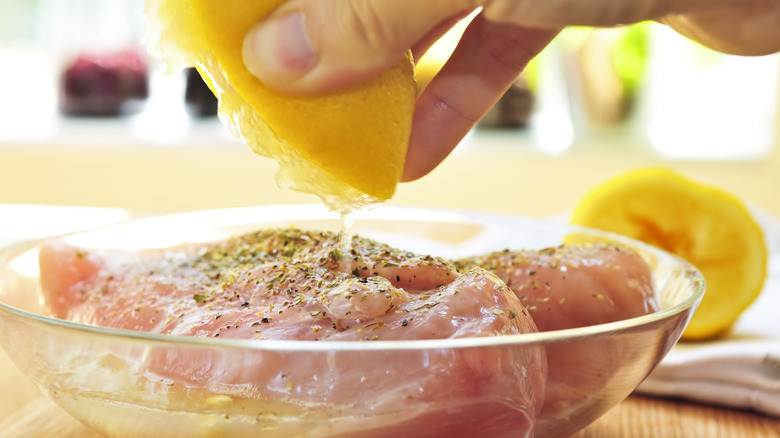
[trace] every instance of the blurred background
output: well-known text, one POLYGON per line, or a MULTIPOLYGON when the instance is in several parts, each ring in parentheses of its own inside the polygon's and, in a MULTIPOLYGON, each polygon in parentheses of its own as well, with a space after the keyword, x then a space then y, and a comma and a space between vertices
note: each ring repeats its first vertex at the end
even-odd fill
MULTIPOLYGON (((751 205, 780 216, 780 56, 742 57, 722 55, 691 42, 654 22, 612 29, 569 28, 530 65, 499 104, 459 146, 450 158, 430 175, 417 182, 402 184, 389 204, 464 208, 541 217, 563 213, 590 187, 628 169, 648 165, 665 165, 718 185, 746 199, 751 205)), ((231 138, 216 116, 216 100, 193 70, 164 76, 161 62, 148 56, 143 44, 143 0, 0 0, 0 189, 0 203, 71 205, 125 208, 138 213, 162 213, 224 207, 319 202, 315 197, 279 189, 274 182, 276 163, 251 153, 247 147, 231 138)), ((462 25, 437 44, 420 63, 418 74, 423 85, 448 55, 462 25)))

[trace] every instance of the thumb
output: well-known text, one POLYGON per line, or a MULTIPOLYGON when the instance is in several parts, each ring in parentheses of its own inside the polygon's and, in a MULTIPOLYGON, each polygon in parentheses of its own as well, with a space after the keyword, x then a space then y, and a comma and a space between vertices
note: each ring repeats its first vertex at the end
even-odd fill
POLYGON ((475 2, 468 0, 291 0, 280 7, 267 19, 257 24, 246 36, 243 47, 244 62, 249 70, 267 85, 279 91, 292 94, 305 94, 323 92, 360 82, 389 68, 401 59, 407 51, 440 23, 473 8, 475 2))

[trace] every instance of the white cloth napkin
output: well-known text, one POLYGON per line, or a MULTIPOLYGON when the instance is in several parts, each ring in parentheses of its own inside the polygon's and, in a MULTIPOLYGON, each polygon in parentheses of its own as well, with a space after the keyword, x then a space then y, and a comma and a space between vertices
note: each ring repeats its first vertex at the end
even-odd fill
POLYGON ((681 342, 677 344, 638 389, 637 393, 657 396, 674 397, 735 408, 750 409, 772 416, 780 417, 780 222, 757 211, 757 216, 765 232, 770 256, 767 281, 759 297, 742 315, 728 336, 714 341, 698 343, 681 342))

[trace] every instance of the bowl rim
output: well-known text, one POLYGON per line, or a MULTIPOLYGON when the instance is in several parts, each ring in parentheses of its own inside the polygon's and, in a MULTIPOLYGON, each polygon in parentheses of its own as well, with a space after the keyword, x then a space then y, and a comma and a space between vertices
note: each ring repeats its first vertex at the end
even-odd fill
MULTIPOLYGON (((473 218, 475 213, 481 218, 500 222, 511 221, 558 227, 602 237, 634 246, 653 255, 669 259, 690 275, 692 284, 697 284, 696 290, 677 304, 645 315, 613 322, 561 330, 507 335, 440 339, 354 341, 322 341, 204 338, 180 335, 160 334, 84 324, 52 317, 14 307, 0 300, 0 314, 4 313, 21 320, 54 329, 87 333, 103 337, 114 337, 133 342, 150 342, 169 346, 251 350, 258 351, 291 352, 313 351, 324 352, 340 351, 411 350, 452 349, 546 344, 636 331, 680 314, 698 306, 706 288, 704 276, 695 266, 681 258, 662 249, 621 235, 600 230, 546 219, 538 219, 520 216, 452 209, 401 207, 383 207, 379 214, 367 213, 359 218, 387 219, 380 214, 386 211, 405 215, 416 212, 444 212, 473 218)), ((296 204, 292 205, 272 205, 218 209, 142 217, 87 230, 19 242, 0 248, 0 264, 4 264, 46 242, 141 221, 148 220, 177 218, 219 212, 234 214, 243 210, 272 209, 320 209, 320 205, 296 204)))

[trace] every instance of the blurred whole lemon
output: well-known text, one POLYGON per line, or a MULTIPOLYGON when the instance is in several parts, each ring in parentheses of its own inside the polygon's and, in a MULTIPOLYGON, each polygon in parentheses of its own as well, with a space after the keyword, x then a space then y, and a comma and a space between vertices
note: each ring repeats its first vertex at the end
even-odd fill
POLYGON ((683 335, 684 340, 701 340, 719 336, 728 331, 742 313, 761 292, 766 274, 768 254, 762 230, 741 200, 717 187, 693 180, 670 169, 653 167, 630 171, 606 182, 587 193, 576 206, 571 218, 572 223, 618 233, 659 247, 686 259, 700 269, 705 276, 706 290, 702 302, 683 335))
POLYGON ((391 69, 361 84, 330 93, 313 96, 291 96, 278 93, 267 87, 244 66, 242 51, 243 39, 251 28, 286 0, 145 0, 146 37, 149 50, 164 60, 172 71, 195 65, 218 98, 221 116, 233 134, 247 143, 256 152, 274 159, 281 165, 277 180, 281 186, 318 195, 333 209, 345 212, 391 198, 402 173, 409 138, 416 91, 413 63, 410 54, 391 69))

